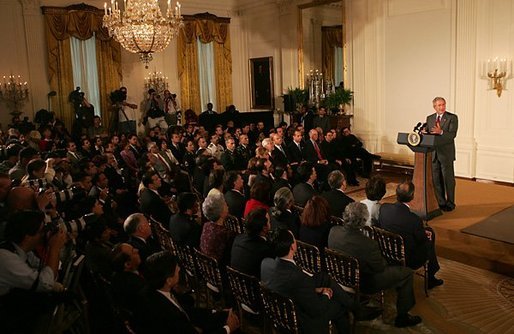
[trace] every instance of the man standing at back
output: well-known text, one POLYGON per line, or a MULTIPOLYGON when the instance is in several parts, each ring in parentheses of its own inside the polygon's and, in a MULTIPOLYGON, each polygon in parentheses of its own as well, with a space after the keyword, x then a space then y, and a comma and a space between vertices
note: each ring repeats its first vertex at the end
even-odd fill
POLYGON ((438 203, 441 209, 445 211, 451 211, 455 209, 455 177, 454 173, 455 149, 455 145, 454 140, 457 134, 458 126, 458 119, 457 115, 446 111, 446 102, 444 98, 440 97, 435 97, 433 101, 433 106, 435 113, 428 116, 426 120, 426 128, 428 133, 439 136, 437 148, 432 154, 432 173, 434 186, 438 203))

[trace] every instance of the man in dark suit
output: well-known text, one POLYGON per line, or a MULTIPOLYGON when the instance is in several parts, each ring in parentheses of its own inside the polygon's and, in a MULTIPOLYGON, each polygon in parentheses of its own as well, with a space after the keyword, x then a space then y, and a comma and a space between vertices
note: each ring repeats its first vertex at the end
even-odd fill
POLYGON ((238 163, 241 164, 236 168, 239 170, 245 170, 247 167, 248 162, 253 155, 254 155, 251 150, 250 148, 248 135, 242 133, 239 137, 239 144, 236 149, 236 154, 238 163))
POLYGON ((126 218, 123 225, 124 230, 129 236, 128 244, 137 249, 142 263, 145 262, 147 257, 160 249, 159 245, 157 243, 152 237, 152 233, 150 225, 148 221, 144 215, 140 213, 134 213, 126 218))
POLYGON ((339 142, 340 144, 342 155, 347 157, 350 159, 353 166, 356 166, 356 159, 358 158, 362 160, 362 177, 369 178, 373 168, 373 160, 379 160, 380 156, 372 154, 364 148, 363 144, 351 131, 350 127, 346 127, 341 130, 342 135, 339 142))
POLYGON ((173 240, 179 244, 189 246, 192 248, 198 248, 199 246, 202 229, 201 225, 197 223, 195 218, 199 211, 199 204, 197 196, 194 194, 189 192, 179 193, 177 200, 177 204, 179 212, 170 217, 169 224, 169 231, 173 240))
POLYGON ((195 334, 199 332, 196 328, 200 328, 202 333, 211 333, 222 334, 231 333, 239 328, 239 321, 233 310, 218 312, 214 310, 202 308, 188 307, 174 290, 179 281, 180 273, 180 268, 175 257, 169 252, 165 251, 154 254, 148 260, 148 269, 145 277, 148 283, 150 290, 147 295, 147 301, 143 318, 145 329, 143 333, 162 334, 174 333, 195 334))
POLYGON ((428 116, 426 120, 426 127, 430 133, 439 136, 435 152, 432 155, 432 174, 435 191, 438 203, 442 210, 447 211, 451 211, 455 209, 455 177, 454 172, 455 150, 456 152, 454 140, 457 134, 458 126, 458 119, 457 115, 446 111, 446 102, 444 98, 440 97, 436 97, 433 101, 433 106, 435 113, 428 116))
POLYGON ((379 215, 378 226, 394 233, 401 235, 405 244, 406 263, 409 268, 415 269, 420 268, 428 259, 428 285, 430 289, 443 284, 443 280, 435 278, 435 274, 440 269, 435 250, 435 233, 431 228, 423 226, 423 222, 420 217, 410 211, 408 204, 413 200, 415 188, 413 182, 405 182, 398 185, 396 190, 397 202, 393 204, 388 203, 381 205, 379 215))
POLYGON ((270 137, 271 141, 273 142, 274 148, 271 152, 271 159, 273 163, 274 166, 280 165, 285 166, 289 163, 286 153, 286 152, 283 147, 283 139, 280 135, 276 134, 271 134, 270 137))
POLYGON ((318 134, 317 130, 313 129, 309 131, 309 139, 305 143, 305 148, 303 152, 304 159, 314 165, 318 174, 318 178, 320 182, 325 182, 330 171, 330 167, 328 161, 324 155, 318 143, 318 134))
POLYGON ((288 160, 291 166, 297 167, 304 159, 303 157, 304 143, 302 139, 302 135, 301 131, 295 130, 292 142, 288 145, 287 150, 288 155, 287 153, 288 160))
POLYGON ((177 131, 173 132, 171 136, 171 143, 169 147, 173 155, 181 165, 184 163, 184 156, 186 152, 185 146, 184 145, 181 141, 181 135, 182 134, 177 131))
POLYGON ((350 332, 348 317, 348 312, 357 310, 357 305, 351 297, 323 273, 317 274, 311 277, 303 272, 296 264, 293 259, 297 249, 296 241, 293 235, 289 230, 279 229, 273 241, 276 254, 276 259, 267 258, 262 261, 261 268, 261 279, 265 287, 292 300, 295 305, 301 331, 305 333, 329 333, 329 321, 336 327, 338 333, 346 333, 350 332))
POLYGON ((308 200, 318 193, 315 187, 315 183, 317 179, 317 173, 314 167, 309 162, 303 162, 298 169, 297 174, 300 183, 294 186, 293 190, 292 190, 295 201, 295 204, 303 208, 308 201, 308 200))
POLYGON ((226 173, 224 179, 224 189, 228 189, 227 190, 224 195, 230 214, 240 219, 243 217, 246 201, 247 200, 244 194, 244 181, 240 173, 235 171, 231 171, 226 173))
POLYGON ((163 200, 157 190, 161 187, 161 179, 155 172, 149 171, 143 175, 142 182, 145 187, 141 192, 140 197, 140 204, 141 212, 151 216, 158 221, 163 224, 169 221, 172 213, 167 203, 163 200))
POLYGON ((356 174, 354 169, 354 165, 352 164, 350 159, 347 159, 340 155, 340 151, 338 147, 337 148, 338 143, 334 140, 336 131, 328 131, 324 136, 325 140, 322 141, 319 145, 323 155, 328 161, 331 170, 337 169, 341 169, 344 173, 347 179, 348 185, 353 186, 358 186, 359 184, 356 178, 356 174))
POLYGON ((224 150, 222 154, 220 159, 225 171, 229 171, 236 170, 242 165, 241 162, 238 161, 238 157, 235 150, 236 146, 235 147, 235 142, 233 138, 229 138, 226 142, 226 150, 224 150))
POLYGON ((215 125, 219 123, 219 117, 217 112, 213 110, 213 104, 208 102, 207 106, 207 110, 203 112, 199 115, 199 124, 205 128, 209 133, 211 135, 213 134, 215 125))
POLYGON ((246 219, 245 229, 245 233, 236 236, 232 246, 230 266, 244 273, 250 275, 260 278, 260 271, 261 263, 264 258, 272 257, 274 253, 271 245, 266 238, 271 227, 269 214, 265 208, 257 208, 250 212, 246 219))
POLYGON ((328 246, 332 249, 343 252, 358 259, 360 271, 360 287, 362 292, 372 294, 380 292, 382 290, 395 288, 397 292, 397 300, 396 305, 397 311, 397 315, 394 326, 401 327, 413 326, 421 322, 421 318, 417 316, 411 316, 408 312, 415 304, 415 298, 413 290, 413 273, 411 269, 406 267, 388 265, 386 260, 382 255, 378 245, 375 241, 367 237, 362 233, 362 229, 366 221, 369 214, 365 205, 361 203, 352 203, 347 206, 343 215, 345 222, 345 226, 336 226, 331 229, 328 240, 328 246))
POLYGON ((350 203, 355 201, 344 193, 346 189, 346 181, 345 177, 342 172, 338 170, 334 170, 329 174, 328 179, 328 183, 331 189, 331 190, 323 193, 322 196, 328 201, 331 215, 337 217, 341 218, 345 208, 350 203))

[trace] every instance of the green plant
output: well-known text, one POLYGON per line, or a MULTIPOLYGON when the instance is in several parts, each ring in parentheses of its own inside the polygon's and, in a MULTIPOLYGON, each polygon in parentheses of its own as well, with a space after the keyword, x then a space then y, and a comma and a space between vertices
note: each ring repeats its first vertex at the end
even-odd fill
POLYGON ((288 88, 287 95, 291 96, 291 98, 293 102, 296 107, 296 112, 300 111, 302 106, 307 104, 308 102, 309 96, 309 92, 307 89, 295 88, 290 88, 292 87, 288 88))
POLYGON ((340 105, 344 106, 346 105, 350 105, 353 99, 353 91, 345 89, 336 89, 336 91, 326 96, 322 103, 324 104, 324 106, 331 110, 340 108, 340 105))

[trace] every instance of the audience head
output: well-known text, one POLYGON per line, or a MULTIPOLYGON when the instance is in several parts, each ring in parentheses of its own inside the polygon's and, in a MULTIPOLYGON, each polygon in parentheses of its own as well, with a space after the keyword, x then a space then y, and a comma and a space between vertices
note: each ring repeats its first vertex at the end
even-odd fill
POLYGON ((258 235, 266 236, 270 229, 270 218, 267 210, 263 208, 256 208, 249 213, 246 218, 245 229, 247 234, 251 236, 260 236, 258 235))
POLYGON ((141 213, 135 213, 128 216, 125 220, 123 226, 124 230, 128 235, 140 237, 146 240, 152 233, 150 225, 147 218, 141 213))
POLYGON ((237 190, 241 192, 243 189, 244 185, 244 181, 240 173, 236 171, 230 171, 226 173, 225 172, 224 183, 224 190, 226 191, 234 189, 237 190))
POLYGON ((396 192, 397 200, 402 203, 407 203, 413 200, 414 196, 415 188, 414 183, 405 181, 397 185, 396 192))
POLYGON ((315 129, 311 129, 309 132, 309 138, 313 141, 317 141, 318 139, 318 131, 315 129))
POLYGON ((179 273, 180 271, 176 257, 170 251, 160 251, 162 252, 155 253, 148 257, 145 264, 145 279, 148 285, 151 289, 158 290, 169 291, 179 283, 179 273))
POLYGON ((228 214, 228 207, 225 201, 223 194, 217 193, 213 193, 206 197, 202 205, 202 211, 205 217, 211 221, 215 222, 220 220, 224 220, 228 214))
POLYGON ((317 179, 317 175, 315 169, 311 163, 307 162, 303 162, 297 169, 298 179, 301 182, 308 182, 309 180, 313 181, 317 179))
POLYGON ((274 206, 282 212, 286 210, 291 208, 294 204, 294 197, 292 192, 289 188, 285 187, 282 187, 275 192, 274 199, 274 206))
POLYGON ((270 195, 271 187, 269 183, 267 182, 263 182, 257 181, 251 186, 250 193, 250 198, 259 201, 263 203, 267 203, 270 199, 270 195))
POLYGON ((294 236, 290 230, 284 229, 278 229, 274 231, 272 238, 272 244, 274 248, 275 254, 278 257, 292 257, 296 251, 296 241, 294 236))
POLYGON ((329 205, 326 199, 320 196, 314 196, 309 200, 308 200, 305 206, 301 216, 301 224, 305 226, 314 227, 320 226, 328 222, 329 222, 330 216, 329 205))
POLYGON ((352 202, 346 206, 345 210, 342 217, 345 223, 345 227, 358 230, 362 228, 365 224, 369 217, 369 213, 366 205, 362 203, 358 202, 352 202))
MULTIPOLYGON (((8 211, 12 213, 13 212, 21 210, 30 210, 28 209, 37 210, 38 208, 38 203, 36 200, 36 194, 34 190, 30 187, 13 187, 9 192, 7 198, 7 203, 8 211)), ((39 196, 44 196, 43 194, 39 196)))
POLYGON ((199 204, 198 199, 196 195, 190 192, 183 192, 178 195, 177 200, 177 204, 179 212, 183 214, 187 213, 190 209, 191 214, 196 214, 198 211, 198 206, 199 204))
POLYGON ((121 243, 114 246, 111 253, 111 258, 112 268, 115 272, 120 273, 125 271, 128 272, 132 272, 136 271, 141 263, 141 260, 138 249, 127 243, 121 243))
POLYGON ((276 165, 274 168, 273 173, 274 174, 272 174, 275 180, 277 180, 284 177, 285 176, 287 180, 287 167, 280 165, 276 165))
POLYGON ((158 174, 152 171, 147 171, 147 172, 143 174, 142 181, 143 185, 147 188, 155 190, 161 187, 161 180, 158 174))
POLYGON ((19 157, 18 159, 20 163, 24 166, 26 166, 28 162, 39 157, 39 155, 38 151, 31 147, 26 147, 19 151, 19 157))
POLYGON ((3 203, 6 199, 11 188, 12 182, 8 175, 3 173, 0 173, 0 203, 3 203))
POLYGON ((337 170, 333 170, 335 171, 330 172, 328 176, 328 183, 331 189, 336 190, 336 189, 340 189, 344 191, 346 188, 346 179, 344 175, 341 171, 337 170))
POLYGON ((372 176, 368 181, 366 184, 365 190, 367 198, 368 199, 372 201, 377 201, 381 200, 386 193, 386 185, 384 179, 378 176, 372 176))
POLYGON ((43 240, 44 234, 43 226, 44 224, 44 213, 37 210, 23 210, 14 213, 8 220, 5 229, 5 234, 6 240, 18 244, 25 243, 28 249, 32 250, 39 246, 43 240))
POLYGON ((39 159, 33 159, 27 164, 26 169, 29 179, 40 179, 44 177, 46 167, 46 163, 43 160, 39 159))

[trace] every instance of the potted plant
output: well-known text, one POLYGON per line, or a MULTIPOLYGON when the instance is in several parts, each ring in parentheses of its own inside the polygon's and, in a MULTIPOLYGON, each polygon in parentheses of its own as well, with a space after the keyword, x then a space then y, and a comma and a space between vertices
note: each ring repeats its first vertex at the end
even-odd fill
POLYGON ((323 102, 324 106, 333 112, 337 112, 339 111, 344 112, 345 105, 351 105, 353 98, 353 91, 346 89, 336 89, 335 92, 331 93, 324 98, 323 102))
MULTIPOLYGON (((302 106, 308 103, 309 93, 307 89, 295 88, 290 88, 292 87, 288 88, 287 94, 283 95, 284 100, 284 104, 288 102, 293 105, 290 107, 294 107, 294 109, 293 113, 300 113, 302 106)), ((293 109, 293 108, 287 108, 286 106, 286 111, 293 109)))

